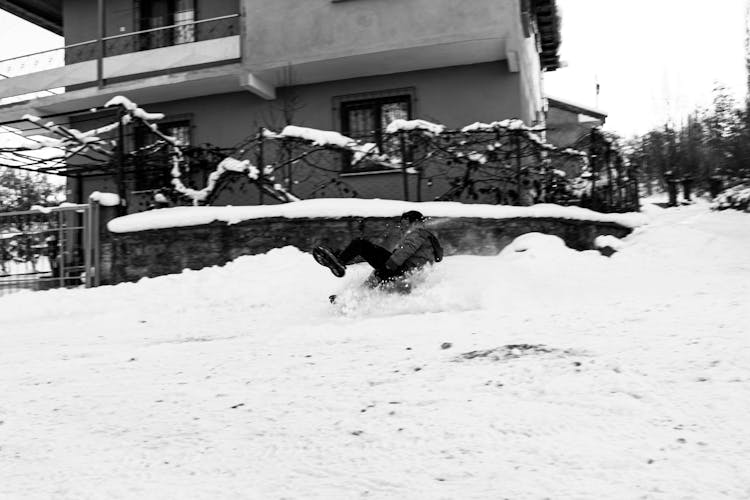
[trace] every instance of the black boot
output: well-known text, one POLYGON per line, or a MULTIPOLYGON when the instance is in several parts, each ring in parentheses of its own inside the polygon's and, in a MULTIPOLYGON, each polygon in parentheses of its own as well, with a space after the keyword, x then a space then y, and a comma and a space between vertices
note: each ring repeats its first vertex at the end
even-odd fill
POLYGON ((345 265, 341 263, 336 254, 332 249, 322 246, 318 246, 313 249, 312 254, 316 261, 321 265, 329 268, 336 277, 343 277, 345 274, 345 265))

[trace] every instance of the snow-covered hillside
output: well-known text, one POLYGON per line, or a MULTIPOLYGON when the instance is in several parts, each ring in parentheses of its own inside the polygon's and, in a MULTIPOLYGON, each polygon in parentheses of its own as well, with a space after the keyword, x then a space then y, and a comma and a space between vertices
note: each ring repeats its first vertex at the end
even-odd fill
POLYGON ((23 293, 0 297, 0 498, 323 499, 726 498, 750 498, 750 307, 750 217, 737 211, 710 212, 705 203, 664 210, 649 205, 650 224, 636 230, 612 258, 570 250, 553 236, 527 235, 495 257, 452 256, 427 273, 412 295, 384 295, 357 289, 368 270, 354 265, 341 281, 300 251, 290 247, 237 260, 225 266, 97 289, 23 293), (329 293, 341 294, 340 305, 328 304, 329 293))

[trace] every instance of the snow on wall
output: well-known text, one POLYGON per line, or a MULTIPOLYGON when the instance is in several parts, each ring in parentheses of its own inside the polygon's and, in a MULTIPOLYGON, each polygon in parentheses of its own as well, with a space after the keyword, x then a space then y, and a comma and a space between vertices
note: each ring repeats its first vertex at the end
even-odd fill
POLYGON ((554 218, 617 223, 631 229, 646 224, 646 217, 639 213, 621 214, 605 214, 578 207, 566 207, 550 204, 541 204, 528 207, 470 204, 454 202, 409 202, 392 200, 342 199, 311 199, 287 204, 256 206, 226 207, 174 207, 132 214, 114 219, 108 223, 108 230, 117 233, 133 232, 164 228, 203 225, 218 221, 235 224, 245 220, 276 217, 287 218, 395 217, 408 210, 418 210, 428 217, 466 217, 503 219, 512 218, 554 218))
MULTIPOLYGON (((108 234, 111 244, 103 248, 103 260, 112 264, 101 276, 104 283, 136 281, 142 278, 179 273, 186 269, 200 269, 224 264, 242 255, 255 255, 290 246, 309 253, 318 244, 342 249, 355 237, 365 237, 386 248, 395 248, 400 234, 393 214, 385 217, 351 218, 299 218, 249 219, 237 224, 219 222, 208 225, 163 228, 159 230, 108 234)), ((557 242, 556 248, 567 247, 582 251, 595 249, 594 239, 607 233, 621 238, 631 233, 630 229, 618 224, 555 218, 441 218, 429 218, 426 225, 440 240, 446 256, 457 255, 497 255, 518 236, 530 233, 537 234, 530 243, 535 249, 539 240, 547 247, 549 242, 557 242)))

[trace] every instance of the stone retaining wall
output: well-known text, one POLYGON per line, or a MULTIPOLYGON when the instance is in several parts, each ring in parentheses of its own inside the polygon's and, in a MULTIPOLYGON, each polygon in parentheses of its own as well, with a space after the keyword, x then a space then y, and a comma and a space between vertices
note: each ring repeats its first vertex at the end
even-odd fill
MULTIPOLYGON (((347 218, 331 219, 317 218, 305 219, 270 218, 249 220, 231 226, 221 221, 206 225, 122 233, 109 233, 107 242, 102 245, 102 259, 108 263, 104 272, 102 283, 115 283, 181 272, 184 269, 194 269, 223 264, 243 255, 258 254, 289 245, 308 251, 321 244, 340 249, 354 237, 364 237, 389 248, 398 238, 397 218, 347 218)), ((595 238, 600 235, 612 235, 622 237, 630 233, 631 229, 615 223, 546 218, 489 219, 485 218, 440 218, 431 220, 427 227, 437 234, 444 247, 445 255, 463 254, 494 255, 519 235, 530 232, 539 232, 560 236, 569 247, 580 250, 593 249, 595 238)))

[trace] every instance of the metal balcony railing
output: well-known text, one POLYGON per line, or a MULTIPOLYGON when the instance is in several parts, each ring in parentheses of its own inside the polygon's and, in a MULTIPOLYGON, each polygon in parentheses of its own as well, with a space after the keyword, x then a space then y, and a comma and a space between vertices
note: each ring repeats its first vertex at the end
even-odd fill
MULTIPOLYGON (((240 31, 239 22, 239 13, 196 21, 188 20, 167 26, 158 27, 76 43, 57 48, 16 57, 0 61, 0 80, 11 78, 63 67, 67 65, 141 51, 238 35, 240 31)), ((31 98, 62 93, 65 88, 56 88, 19 95, 0 97, 0 105, 31 98)))
POLYGON ((157 48, 184 44, 232 36, 239 34, 239 13, 202 20, 181 22, 167 26, 152 28, 108 37, 104 39, 104 57, 107 57, 157 48))

